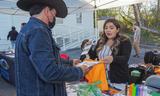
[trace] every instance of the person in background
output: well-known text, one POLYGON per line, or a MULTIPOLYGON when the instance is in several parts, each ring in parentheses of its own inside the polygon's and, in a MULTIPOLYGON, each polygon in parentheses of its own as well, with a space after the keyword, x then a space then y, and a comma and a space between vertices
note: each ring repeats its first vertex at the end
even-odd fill
POLYGON ((64 18, 67 16, 68 12, 67 8, 63 0, 20 0, 18 1, 17 2, 17 6, 21 9, 25 11, 29 11, 29 12, 31 16, 28 22, 21 30, 18 36, 16 41, 15 56, 15 77, 17 96, 67 96, 66 87, 66 86, 65 82, 80 81, 84 75, 85 76, 91 69, 90 67, 89 69, 86 65, 82 65, 79 67, 75 67, 75 65, 81 60, 75 59, 64 59, 60 58, 60 49, 57 45, 53 37, 52 38, 51 29, 54 27, 55 23, 55 18, 57 17, 64 18))
POLYGON ((132 56, 134 57, 139 57, 140 53, 139 49, 140 37, 141 33, 141 29, 139 28, 137 23, 135 23, 133 24, 134 38, 133 47, 136 53, 136 54, 132 56), (135 29, 136 29, 136 30, 135 31, 135 29))
POLYGON ((113 18, 111 18, 106 20, 103 26, 103 31, 101 37, 98 41, 96 47, 95 46, 94 50, 90 50, 89 53, 90 58, 94 60, 96 57, 98 60, 102 60, 105 61, 106 73, 108 81, 108 82, 115 83, 126 83, 129 81, 129 77, 128 62, 131 52, 131 43, 129 37, 126 36, 121 34, 121 27, 119 21, 113 18))
MULTIPOLYGON (((81 50, 83 51, 85 47, 87 44, 88 41, 89 43, 89 39, 85 39, 85 41, 84 39, 81 45, 81 50)), ((85 54, 87 55, 82 55, 81 54, 80 59, 83 63, 84 59, 90 59, 89 54, 85 54)), ((85 76, 80 80, 83 81, 84 81, 88 82, 87 78, 85 76)))
MULTIPOLYGON (((89 43, 89 39, 86 39, 82 42, 81 47, 82 52, 83 51, 87 43, 88 41, 89 43)), ((88 54, 84 55, 81 55, 80 58, 81 61, 84 61, 85 58, 89 59, 90 58, 88 54)))
POLYGON ((27 23, 23 22, 25 23, 21 23, 21 30, 22 28, 22 27, 27 23))
POLYGON ((8 41, 10 37, 11 46, 12 44, 12 49, 14 49, 14 47, 18 33, 15 29, 17 29, 13 26, 11 29, 13 30, 9 31, 8 36, 7 34, 7 39, 8 41))

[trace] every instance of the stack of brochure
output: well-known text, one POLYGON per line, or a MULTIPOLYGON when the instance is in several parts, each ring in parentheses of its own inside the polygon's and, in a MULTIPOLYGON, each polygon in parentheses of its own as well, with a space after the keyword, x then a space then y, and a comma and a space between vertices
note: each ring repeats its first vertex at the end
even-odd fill
POLYGON ((105 63, 104 62, 100 62, 90 61, 84 61, 80 63, 75 66, 78 67, 82 65, 87 65, 85 66, 90 67, 101 63, 105 63))

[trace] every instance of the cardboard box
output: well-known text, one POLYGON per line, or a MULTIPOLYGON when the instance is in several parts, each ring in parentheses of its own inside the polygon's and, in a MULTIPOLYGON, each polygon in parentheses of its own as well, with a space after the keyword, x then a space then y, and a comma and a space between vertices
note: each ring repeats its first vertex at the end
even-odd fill
POLYGON ((160 66, 158 65, 154 65, 154 67, 159 67, 160 69, 160 66))
POLYGON ((145 64, 144 62, 140 62, 142 63, 138 63, 140 68, 145 69, 147 71, 148 68, 150 67, 154 67, 152 64, 152 63, 145 64))

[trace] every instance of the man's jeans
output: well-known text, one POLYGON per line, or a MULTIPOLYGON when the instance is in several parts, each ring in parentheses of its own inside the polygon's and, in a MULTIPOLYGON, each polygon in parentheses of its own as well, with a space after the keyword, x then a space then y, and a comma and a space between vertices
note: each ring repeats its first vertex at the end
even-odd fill
POLYGON ((16 40, 12 41, 14 40, 11 41, 12 49, 14 49, 15 41, 16 40))

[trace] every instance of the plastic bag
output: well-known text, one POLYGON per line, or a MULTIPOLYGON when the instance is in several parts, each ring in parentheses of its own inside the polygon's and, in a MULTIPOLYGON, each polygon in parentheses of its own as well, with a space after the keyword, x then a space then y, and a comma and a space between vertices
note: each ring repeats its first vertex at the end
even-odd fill
POLYGON ((77 96, 103 96, 102 91, 97 87, 95 87, 95 85, 102 84, 102 82, 100 81, 98 81, 91 84, 92 85, 88 84, 79 84, 77 88, 76 87, 77 92, 77 96))
MULTIPOLYGON (((94 65, 92 69, 90 71, 86 76, 87 80, 88 78, 89 84, 91 84, 97 81, 101 81, 103 83, 98 85, 95 87, 99 87, 101 90, 103 92, 107 90, 108 90, 108 83, 106 77, 106 72, 104 63, 101 63, 97 65, 94 65)), ((88 59, 83 60, 86 61, 93 61, 95 60, 88 59)), ((100 62, 103 60, 98 61, 100 62)))

